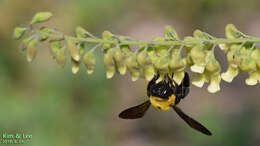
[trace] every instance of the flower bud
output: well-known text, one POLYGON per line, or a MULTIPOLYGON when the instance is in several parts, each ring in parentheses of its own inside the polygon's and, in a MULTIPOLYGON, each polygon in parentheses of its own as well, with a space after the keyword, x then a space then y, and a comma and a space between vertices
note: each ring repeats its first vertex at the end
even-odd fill
POLYGON ((184 70, 180 70, 182 71, 174 71, 173 74, 174 74, 173 79, 179 86, 183 80, 184 76, 185 75, 184 70))
POLYGON ((16 27, 13 34, 13 38, 17 40, 21 39, 25 32, 27 28, 21 27, 16 27))
POLYGON ((73 74, 77 74, 79 70, 80 65, 80 61, 77 61, 72 58, 71 57, 72 68, 72 72, 73 74))
MULTIPOLYGON (((188 43, 190 44, 185 44, 185 48, 186 48, 189 53, 193 47, 194 48, 197 44, 197 43, 192 44, 194 43, 188 43)), ((189 42, 189 41, 192 42, 196 40, 196 38, 189 36, 190 37, 186 37, 185 36, 184 41, 189 42)))
MULTIPOLYGON (((113 34, 112 33, 108 31, 104 31, 102 35, 103 39, 106 40, 113 40, 113 34)), ((111 43, 104 43, 103 46, 104 50, 110 49, 112 47, 111 43)))
POLYGON ((235 51, 236 50, 231 50, 233 51, 228 51, 227 54, 227 59, 229 63, 229 64, 233 64, 234 62, 234 57, 235 53, 234 55, 235 51))
POLYGON ((169 58, 167 57, 159 57, 155 60, 157 60, 154 64, 155 68, 161 73, 168 73, 169 71, 168 67, 169 65, 168 61, 169 63, 169 58))
MULTIPOLYGON (((197 30, 194 31, 193 36, 198 39, 209 40, 210 40, 210 36, 208 34, 201 31, 197 29, 197 30)), ((211 50, 213 48, 213 44, 208 42, 204 42, 203 46, 204 44, 204 47, 202 47, 206 50, 211 50)))
POLYGON ((206 56, 203 50, 203 47, 199 45, 195 46, 195 47, 191 49, 191 56, 192 60, 194 63, 195 64, 191 66, 191 70, 194 72, 201 73, 203 73, 205 68, 206 63, 205 60, 205 56, 206 56))
POLYGON ((215 59, 214 54, 213 55, 211 51, 208 51, 208 58, 207 56, 208 61, 206 66, 206 70, 209 72, 220 72, 220 66, 219 62, 215 59))
POLYGON ((113 58, 114 52, 114 50, 113 49, 109 49, 104 55, 104 63, 106 70, 106 75, 108 79, 112 78, 114 75, 116 70, 115 67, 115 63, 113 58))
POLYGON ((221 76, 218 74, 213 74, 215 75, 211 75, 210 79, 210 83, 208 87, 208 91, 211 93, 215 93, 220 90, 220 86, 221 76))
POLYGON ((125 57, 123 53, 119 47, 117 47, 114 52, 114 57, 117 69, 120 74, 123 75, 126 73, 126 70, 125 57))
POLYGON ((186 60, 184 58, 183 59, 179 50, 175 50, 175 49, 171 51, 171 57, 169 61, 169 69, 172 71, 178 70, 182 70, 184 69, 186 64, 186 60))
POLYGON ((41 36, 40 37, 40 41, 44 41, 48 39, 50 36, 52 32, 53 31, 49 28, 47 27, 43 27, 39 29, 41 30, 39 32, 41 36))
POLYGON ((22 52, 23 51, 27 49, 28 45, 33 38, 34 37, 27 37, 29 38, 24 38, 26 39, 22 40, 21 47, 22 52))
POLYGON ((130 46, 125 45, 120 47, 122 48, 121 49, 124 55, 125 54, 127 56, 131 56, 133 54, 129 47, 130 46))
POLYGON ((249 72, 249 77, 245 80, 247 81, 245 81, 247 85, 256 85, 260 79, 260 75, 259 71, 251 71, 253 72, 249 72))
POLYGON ((170 26, 166 26, 164 29, 164 37, 168 39, 175 40, 179 40, 179 38, 177 32, 170 26))
POLYGON ((92 74, 94 70, 96 64, 96 60, 93 54, 93 51, 91 50, 89 51, 84 55, 83 60, 84 63, 88 74, 92 74))
POLYGON ((138 71, 132 70, 134 71, 130 71, 131 80, 134 81, 138 80, 139 76, 140 76, 140 72, 138 71))
POLYGON ((205 74, 202 74, 198 73, 196 77, 192 80, 192 84, 200 88, 203 87, 204 83, 207 82, 207 79, 205 74))
POLYGON ((150 57, 149 57, 146 49, 142 50, 139 54, 138 52, 137 58, 137 62, 142 66, 147 66, 152 65, 152 61, 150 57))
POLYGON ((53 16, 52 13, 48 12, 38 12, 40 13, 36 13, 33 18, 31 22, 31 24, 33 24, 43 22, 48 20, 53 16))
POLYGON ((61 44, 59 40, 51 40, 50 42, 49 40, 50 47, 50 51, 53 58, 54 60, 56 57, 57 51, 61 48, 61 44))
POLYGON ((75 31, 77 39, 78 38, 87 38, 87 32, 84 28, 80 27, 77 27, 75 31))
POLYGON ((160 82, 165 78, 165 74, 161 73, 159 73, 159 77, 156 81, 156 84, 160 82))
POLYGON ((251 52, 250 57, 252 57, 252 59, 256 61, 260 59, 260 53, 258 49, 256 48, 251 52))
POLYGON ((226 37, 231 39, 244 37, 245 35, 239 31, 237 29, 233 24, 228 24, 226 27, 226 37))
POLYGON ((153 66, 154 65, 150 65, 143 67, 143 69, 144 75, 147 81, 153 80, 151 79, 153 78, 155 74, 155 70, 153 66))
POLYGON ((240 66, 239 67, 240 70, 244 72, 248 72, 254 70, 256 70, 256 62, 250 57, 246 58, 244 58, 241 62, 240 66))
POLYGON ((69 38, 66 38, 66 42, 67 42, 68 49, 72 58, 76 61, 79 61, 80 59, 79 51, 76 45, 76 42, 69 38))
POLYGON ((63 47, 57 51, 55 56, 56 56, 57 63, 63 68, 65 66, 66 60, 66 49, 67 48, 63 47))
POLYGON ((256 64, 259 70, 260 68, 260 53, 258 49, 254 49, 251 54, 250 56, 251 56, 254 61, 255 59, 256 64))
POLYGON ((184 59, 185 62, 187 66, 192 66, 194 64, 192 60, 192 58, 190 54, 191 53, 187 54, 187 55, 184 59))
POLYGON ((126 63, 126 65, 130 73, 132 81, 136 81, 139 77, 140 76, 139 67, 137 61, 137 59, 136 54, 132 53, 130 55, 130 51, 128 55, 128 56, 125 63, 126 63))
POLYGON ((239 50, 239 47, 240 46, 232 45, 230 49, 227 53, 227 59, 229 64, 234 67, 238 67, 240 64, 242 60, 242 55, 240 55, 242 51, 246 48, 240 48, 242 50, 239 50))
POLYGON ((32 62, 36 55, 36 46, 38 42, 38 38, 35 38, 31 40, 28 45, 27 50, 27 58, 28 62, 32 62))

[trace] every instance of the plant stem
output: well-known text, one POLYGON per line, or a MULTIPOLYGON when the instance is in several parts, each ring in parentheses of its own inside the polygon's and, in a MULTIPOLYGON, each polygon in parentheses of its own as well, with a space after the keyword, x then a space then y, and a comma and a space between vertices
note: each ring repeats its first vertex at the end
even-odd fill
MULTIPOLYGON (((120 41, 120 45, 165 45, 167 46, 184 45, 199 44, 207 42, 215 45, 221 44, 236 43, 242 43, 249 42, 256 43, 260 43, 260 38, 256 37, 250 37, 246 38, 237 38, 233 39, 225 38, 213 38, 209 40, 205 39, 184 40, 165 41, 151 41, 133 40, 124 40, 120 41)), ((104 44, 105 43, 116 44, 118 43, 117 41, 109 40, 105 40, 100 38, 94 37, 96 38, 79 38, 71 36, 65 35, 62 36, 65 37, 69 37, 74 40, 77 41, 88 43, 104 44)), ((55 38, 59 37, 62 33, 55 31, 57 32, 51 35, 54 39, 55 38)))
MULTIPOLYGON (((260 38, 242 38, 234 39, 218 38, 214 38, 216 39, 208 40, 199 39, 193 40, 185 40, 167 41, 163 41, 157 42, 149 41, 133 40, 129 40, 121 41, 120 45, 165 45, 169 46, 180 45, 199 44, 205 42, 211 43, 216 45, 220 44, 237 43, 249 42, 256 43, 260 43, 260 38)), ((109 43, 113 44, 117 42, 114 41, 104 40, 99 38, 93 39, 95 38, 90 38, 84 39, 74 38, 74 39, 82 42, 91 43, 109 43)))

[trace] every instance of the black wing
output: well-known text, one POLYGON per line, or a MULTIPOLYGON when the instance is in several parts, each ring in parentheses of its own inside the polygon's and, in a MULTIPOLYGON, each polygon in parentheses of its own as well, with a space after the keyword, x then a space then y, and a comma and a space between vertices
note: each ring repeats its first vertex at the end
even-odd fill
POLYGON ((185 114, 181 109, 176 106, 173 106, 173 108, 180 117, 191 127, 203 133, 204 134, 209 135, 209 136, 213 134, 206 128, 201 124, 185 114))
POLYGON ((137 119, 143 117, 146 111, 147 111, 151 104, 149 100, 147 100, 147 101, 141 104, 127 109, 123 111, 119 114, 119 117, 123 119, 137 119))
POLYGON ((181 84, 179 85, 178 85, 176 93, 175 93, 177 97, 181 98, 182 99, 188 95, 189 91, 190 84, 190 80, 189 76, 187 72, 185 72, 185 75, 183 80, 181 84))

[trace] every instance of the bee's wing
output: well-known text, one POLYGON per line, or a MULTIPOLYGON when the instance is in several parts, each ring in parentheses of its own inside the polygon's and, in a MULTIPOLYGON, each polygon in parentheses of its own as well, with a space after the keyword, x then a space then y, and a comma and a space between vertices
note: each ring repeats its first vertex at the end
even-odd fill
POLYGON ((173 108, 180 117, 191 127, 203 133, 204 134, 209 135, 209 136, 213 134, 206 128, 201 124, 185 114, 181 109, 176 106, 173 106, 173 108))
POLYGON ((135 119, 143 117, 146 111, 147 111, 151 104, 149 100, 147 100, 147 101, 141 104, 127 109, 123 111, 119 114, 119 117, 123 119, 135 119))

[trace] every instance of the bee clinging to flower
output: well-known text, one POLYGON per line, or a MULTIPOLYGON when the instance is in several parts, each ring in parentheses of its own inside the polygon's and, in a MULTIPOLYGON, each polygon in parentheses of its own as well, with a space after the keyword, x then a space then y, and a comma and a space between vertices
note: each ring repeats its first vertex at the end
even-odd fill
POLYGON ((123 111, 119 114, 119 117, 123 119, 136 119, 141 118, 143 117, 150 106, 151 105, 156 109, 160 111, 167 111, 171 108, 173 108, 176 113, 192 128, 201 132, 204 134, 208 135, 212 135, 212 133, 205 127, 201 124, 184 113, 177 105, 180 103, 181 99, 185 98, 188 95, 189 91, 190 81, 188 73, 186 72, 183 80, 179 86, 169 75, 165 75, 165 76, 161 81, 157 82, 158 78, 159 80, 160 75, 156 75, 148 84, 147 89, 147 96, 150 99, 139 105, 129 108, 123 111))

